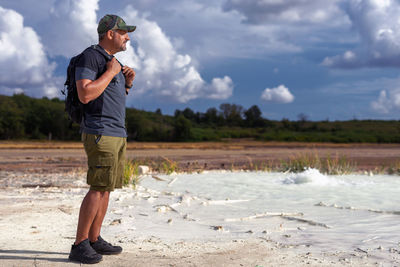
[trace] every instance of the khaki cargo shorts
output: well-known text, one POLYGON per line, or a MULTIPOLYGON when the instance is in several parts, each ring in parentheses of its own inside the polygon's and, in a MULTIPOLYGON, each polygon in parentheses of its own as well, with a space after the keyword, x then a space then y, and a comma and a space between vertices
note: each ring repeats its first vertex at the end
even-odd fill
POLYGON ((88 160, 87 182, 90 186, 90 190, 101 191, 112 191, 116 188, 122 188, 123 182, 123 175, 125 162, 126 142, 126 138, 90 134, 82 133, 82 139, 88 160))

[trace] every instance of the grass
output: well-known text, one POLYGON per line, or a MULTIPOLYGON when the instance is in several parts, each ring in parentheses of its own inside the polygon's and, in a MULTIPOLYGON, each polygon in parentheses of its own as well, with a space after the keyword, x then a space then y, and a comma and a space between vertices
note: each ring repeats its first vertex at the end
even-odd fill
POLYGON ((396 162, 390 166, 388 167, 387 172, 388 174, 395 175, 400 175, 400 161, 398 161, 396 162))
POLYGON ((156 172, 165 174, 169 175, 175 173, 180 172, 180 168, 178 167, 178 163, 169 159, 165 157, 160 157, 164 160, 158 160, 158 161, 150 159, 137 159, 127 160, 124 167, 124 177, 123 182, 125 186, 131 184, 132 184, 134 190, 139 184, 141 180, 142 176, 139 172, 139 166, 143 165, 148 167, 152 170, 156 172))
POLYGON ((168 175, 179 172, 179 170, 178 163, 169 159, 165 157, 162 157, 164 160, 161 165, 162 167, 162 172, 167 174, 168 175))
POLYGON ((299 154, 290 158, 289 160, 281 162, 281 171, 301 172, 308 168, 314 168, 319 170, 320 172, 331 175, 341 175, 353 173, 356 168, 356 164, 348 160, 347 160, 345 156, 340 156, 336 154, 333 158, 329 155, 325 158, 320 158, 318 153, 307 153, 305 154, 299 154))
POLYGON ((137 188, 135 187, 139 184, 140 180, 139 168, 140 162, 133 160, 127 160, 124 167, 124 178, 123 182, 125 186, 126 185, 132 184, 133 188, 137 188))

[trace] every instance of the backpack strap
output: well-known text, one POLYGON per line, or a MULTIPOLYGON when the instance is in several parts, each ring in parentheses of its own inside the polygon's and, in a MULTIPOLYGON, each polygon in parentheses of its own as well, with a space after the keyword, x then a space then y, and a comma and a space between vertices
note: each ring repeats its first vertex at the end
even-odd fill
MULTIPOLYGON (((92 45, 91 48, 95 50, 105 57, 105 58, 107 62, 113 59, 111 58, 114 58, 114 56, 107 53, 103 48, 98 45, 92 45)), ((121 66, 122 68, 123 66, 123 64, 119 61, 117 60, 121 66)))

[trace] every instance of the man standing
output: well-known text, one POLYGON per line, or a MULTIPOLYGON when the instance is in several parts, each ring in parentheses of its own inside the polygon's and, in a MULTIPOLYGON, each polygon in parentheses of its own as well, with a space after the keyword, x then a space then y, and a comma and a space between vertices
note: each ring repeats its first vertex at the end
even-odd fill
POLYGON ((125 104, 126 98, 135 76, 134 70, 126 66, 122 66, 113 55, 118 52, 126 50, 126 44, 130 39, 127 33, 135 30, 137 26, 127 26, 123 19, 115 15, 105 15, 100 21, 98 25, 99 44, 88 48, 81 55, 76 65, 75 72, 76 83, 79 99, 84 105, 84 116, 81 124, 82 138, 88 161, 87 183, 91 186, 82 202, 80 210, 75 243, 72 246, 68 259, 84 263, 96 263, 102 260, 102 255, 120 254, 123 249, 119 246, 114 246, 102 239, 100 235, 101 226, 107 210, 110 193, 115 188, 121 188, 122 184, 126 145, 125 112, 125 104))

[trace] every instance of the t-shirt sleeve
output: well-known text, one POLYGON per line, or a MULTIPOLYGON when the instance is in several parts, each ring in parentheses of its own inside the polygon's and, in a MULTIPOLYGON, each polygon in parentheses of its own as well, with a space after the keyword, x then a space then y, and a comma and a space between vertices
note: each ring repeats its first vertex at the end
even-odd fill
POLYGON ((75 70, 75 80, 87 79, 92 80, 96 80, 98 70, 98 66, 97 59, 92 53, 86 53, 84 52, 78 61, 75 70))

